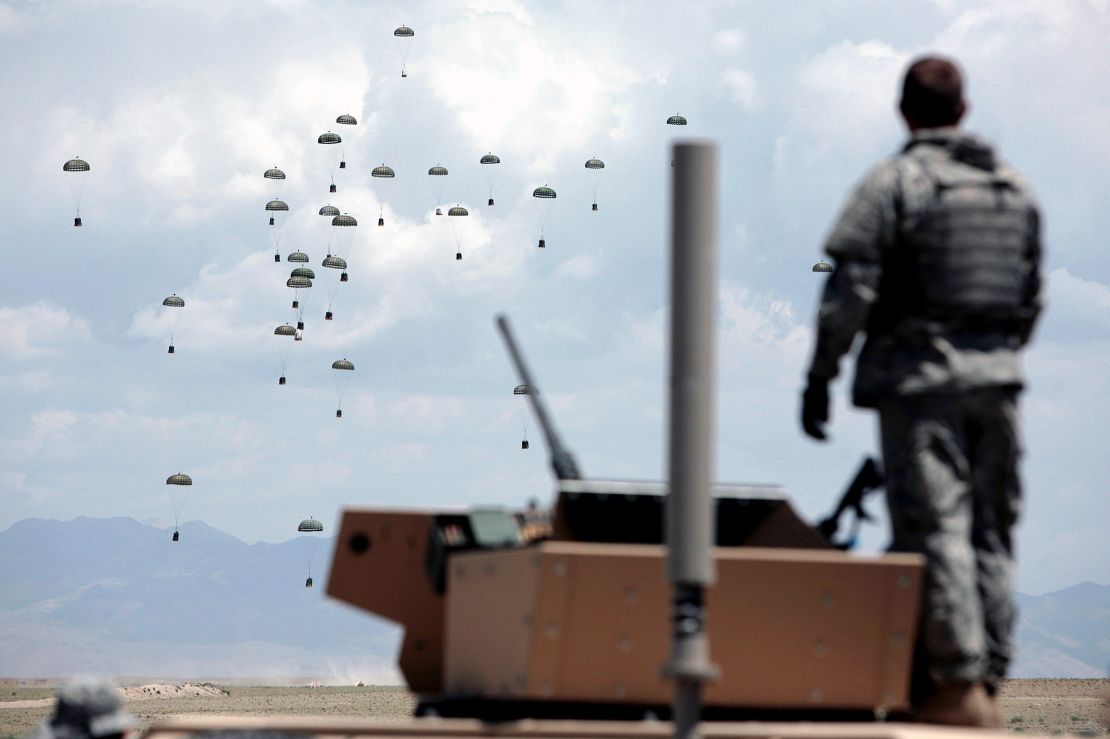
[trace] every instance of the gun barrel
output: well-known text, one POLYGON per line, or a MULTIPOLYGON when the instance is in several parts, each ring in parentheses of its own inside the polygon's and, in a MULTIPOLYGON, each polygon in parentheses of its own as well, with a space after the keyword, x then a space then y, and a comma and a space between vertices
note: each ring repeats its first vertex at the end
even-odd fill
POLYGON ((496 324, 501 335, 522 383, 526 385, 529 391, 527 395, 533 411, 544 434, 551 457, 551 466, 558 480, 581 479, 576 460, 571 452, 564 445, 554 425, 517 343, 507 316, 500 314, 496 318, 496 324))

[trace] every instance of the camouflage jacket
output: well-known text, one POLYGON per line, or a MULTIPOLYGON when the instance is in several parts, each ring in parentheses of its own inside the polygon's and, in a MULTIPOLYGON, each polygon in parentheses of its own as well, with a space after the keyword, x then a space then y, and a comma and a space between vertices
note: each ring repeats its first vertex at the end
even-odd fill
MULTIPOLYGON (((897 330, 877 330, 873 309, 879 300, 885 251, 898 248, 903 219, 927 206, 935 196, 935 185, 920 162, 927 158, 952 157, 984 169, 1002 171, 1017 180, 1017 175, 996 160, 992 148, 983 140, 954 128, 919 129, 901 153, 878 164, 854 190, 827 239, 825 250, 836 264, 825 286, 818 315, 816 344, 809 375, 830 380, 838 375, 840 357, 850 351, 857 332, 866 334, 858 359, 852 399, 857 406, 872 407, 885 398, 922 393, 947 393, 988 386, 1023 386, 1019 350, 1028 340, 1042 304, 1040 293, 1040 228, 1035 216, 1030 239, 1037 295, 1026 322, 1017 330, 967 326, 937 325, 924 321, 913 327, 902 322, 897 330)), ((1027 194, 1028 186, 1018 180, 1027 194)))

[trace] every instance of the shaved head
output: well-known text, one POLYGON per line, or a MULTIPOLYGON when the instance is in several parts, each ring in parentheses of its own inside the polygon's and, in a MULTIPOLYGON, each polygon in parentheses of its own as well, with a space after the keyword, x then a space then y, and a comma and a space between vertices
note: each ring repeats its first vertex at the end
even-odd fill
POLYGON ((954 60, 934 55, 917 58, 908 68, 904 78, 900 108, 912 128, 930 128, 956 125, 963 115, 966 108, 963 98, 962 75, 954 60))

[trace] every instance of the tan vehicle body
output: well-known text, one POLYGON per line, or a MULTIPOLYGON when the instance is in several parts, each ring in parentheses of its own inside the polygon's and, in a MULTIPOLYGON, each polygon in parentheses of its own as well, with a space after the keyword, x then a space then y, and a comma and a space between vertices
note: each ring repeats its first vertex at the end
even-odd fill
MULTIPOLYGON (((456 553, 449 558, 447 593, 437 595, 425 571, 425 544, 432 535, 433 513, 349 508, 342 518, 327 594, 402 624, 406 630, 398 664, 413 691, 476 699, 623 703, 661 707, 669 701, 669 684, 659 675, 668 647, 668 591, 662 546, 565 541, 559 538, 558 513, 555 538, 523 547, 456 553), (350 547, 350 541, 370 541, 368 548, 350 547)), ((911 649, 920 582, 920 561, 916 555, 854 556, 827 547, 784 503, 750 538, 763 545, 716 548, 717 582, 708 592, 710 642, 720 677, 707 689, 706 705, 727 707, 898 710, 907 705, 911 649), (788 541, 805 548, 774 548, 775 541, 788 541)))

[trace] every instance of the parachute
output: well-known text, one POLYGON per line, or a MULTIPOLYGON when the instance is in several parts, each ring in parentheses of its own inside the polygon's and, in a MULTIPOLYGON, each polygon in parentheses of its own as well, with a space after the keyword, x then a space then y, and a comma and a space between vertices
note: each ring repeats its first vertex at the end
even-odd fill
POLYGON ((408 55, 411 50, 412 40, 415 34, 412 29, 402 25, 394 30, 393 34, 396 40, 398 49, 402 64, 401 77, 406 78, 408 73, 406 68, 408 55))
POLYGON ((537 204, 537 214, 540 232, 540 237, 538 243, 538 248, 545 248, 546 244, 544 236, 544 228, 550 213, 552 203, 557 196, 555 190, 545 185, 537 188, 533 192, 533 197, 537 204))
POLYGON ((189 475, 182 473, 176 473, 167 478, 166 482, 171 502, 171 508, 173 512, 175 524, 175 530, 172 537, 173 542, 179 541, 179 526, 181 514, 185 500, 185 492, 179 489, 184 486, 192 486, 193 482, 189 475))
POLYGON ((306 263, 310 261, 308 255, 300 251, 294 251, 287 256, 287 261, 295 263, 306 263))
POLYGON ((462 232, 461 233, 462 222, 454 220, 454 218, 469 216, 468 210, 460 205, 458 205, 449 209, 448 214, 454 238, 455 238, 457 247, 456 260, 462 260, 461 248, 462 232))
POLYGON ((448 170, 438 164, 428 170, 428 175, 433 178, 431 179, 433 191, 436 196, 436 206, 435 215, 442 215, 442 208, 441 210, 443 192, 445 184, 445 178, 448 174, 448 170))
POLYGON ((283 180, 287 178, 284 172, 276 167, 269 169, 264 172, 264 178, 274 180, 283 180))
POLYGON ((80 214, 80 208, 86 177, 91 168, 88 162, 76 157, 64 163, 63 172, 68 173, 66 179, 75 207, 74 227, 81 227, 83 223, 80 214))
POLYGON ((336 145, 342 144, 342 137, 335 133, 329 131, 322 134, 318 137, 318 144, 323 145, 322 154, 324 161, 329 173, 330 181, 329 192, 333 193, 338 192, 334 180, 335 170, 342 159, 342 148, 336 145))
MULTIPOLYGON (((357 126, 357 121, 354 116, 347 114, 342 114, 336 118, 336 123, 342 125, 353 126, 357 126)), ((339 169, 345 169, 347 164, 345 154, 345 145, 341 141, 340 146, 340 158, 338 166, 339 169)))
MULTIPOLYGON (((307 570, 307 578, 305 584, 306 589, 313 587, 312 571, 312 565, 319 538, 315 536, 307 536, 298 538, 302 541, 302 552, 305 559, 307 570)), ((319 534, 323 532, 323 526, 321 522, 310 517, 301 521, 298 526, 297 533, 319 534)))
MULTIPOLYGON (((281 364, 281 374, 278 381, 279 385, 286 385, 286 369, 290 353, 293 343, 283 339, 281 351, 279 353, 281 364)), ((297 337, 297 331, 291 324, 284 324, 275 328, 274 335, 281 337, 297 337)))
MULTIPOLYGON (((265 209, 266 211, 271 213, 282 212, 288 212, 289 208, 288 204, 281 200, 276 198, 266 203, 265 209)), ((269 225, 275 225, 275 216, 271 214, 269 225)))
POLYGON ((303 316, 305 305, 306 297, 302 297, 302 291, 306 291, 312 287, 313 283, 311 278, 303 274, 296 274, 298 270, 294 269, 285 285, 293 290, 294 296, 291 307, 298 311, 298 315, 297 330, 304 330, 303 316))
POLYGON ((589 172, 593 194, 592 211, 598 211, 597 197, 600 175, 600 171, 604 169, 605 165, 602 160, 595 158, 591 158, 585 162, 585 167, 589 172))
MULTIPOLYGON (((328 297, 328 303, 325 315, 325 320, 333 320, 333 309, 334 300, 339 284, 348 281, 346 260, 338 256, 334 256, 329 253, 322 262, 322 266, 341 271, 337 282, 333 282, 325 278, 325 286, 328 297)), ((355 220, 348 216, 352 221, 355 220)))
POLYGON ((826 273, 833 272, 833 266, 822 260, 812 266, 812 271, 816 273, 826 273))
POLYGON ((384 199, 381 195, 385 185, 378 184, 395 178, 395 173, 393 169, 384 163, 374 168, 371 173, 372 181, 375 189, 375 193, 380 205, 380 210, 378 222, 378 226, 384 226, 384 199))
POLYGON ((338 371, 335 380, 337 396, 337 404, 336 417, 341 419, 342 415, 341 404, 351 377, 345 373, 354 371, 354 364, 344 358, 333 362, 332 369, 338 371))
MULTIPOLYGON (((687 118, 677 114, 669 117, 666 121, 667 125, 683 126, 687 125, 687 118)), ((674 165, 674 161, 672 158, 671 164, 672 168, 674 165)))
POLYGON ((481 157, 480 164, 485 166, 482 167, 484 175, 488 185, 489 191, 488 206, 494 206, 493 189, 493 185, 496 177, 498 166, 501 162, 500 158, 491 152, 481 157))
MULTIPOLYGON (((336 213, 331 220, 332 232, 332 236, 330 241, 339 252, 349 252, 350 247, 356 234, 355 229, 358 225, 357 219, 347 214, 342 214, 336 213)), ((339 280, 346 283, 348 277, 344 271, 339 280)))
POLYGON ((528 412, 526 407, 527 401, 524 396, 531 394, 530 388, 525 384, 521 384, 514 387, 513 392, 514 396, 519 396, 524 406, 518 406, 518 413, 521 421, 523 437, 521 443, 521 449, 525 450, 529 449, 529 442, 527 438, 527 424, 528 412))
POLYGON ((341 214, 338 208, 329 204, 329 205, 322 206, 319 210, 319 215, 322 216, 333 217, 341 214))
MULTIPOLYGON (((170 339, 168 349, 168 353, 172 354, 176 352, 173 340, 179 318, 176 311, 171 311, 171 326, 170 339)), ((162 301, 162 305, 168 308, 183 308, 185 304, 184 300, 173 293, 171 296, 167 297, 162 301)))
POLYGON ((266 204, 265 209, 269 216, 269 222, 271 238, 275 249, 275 262, 280 262, 280 257, 279 250, 285 218, 284 214, 290 211, 288 204, 279 199, 275 198, 266 204))

